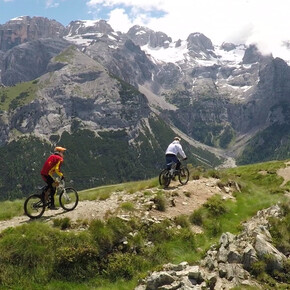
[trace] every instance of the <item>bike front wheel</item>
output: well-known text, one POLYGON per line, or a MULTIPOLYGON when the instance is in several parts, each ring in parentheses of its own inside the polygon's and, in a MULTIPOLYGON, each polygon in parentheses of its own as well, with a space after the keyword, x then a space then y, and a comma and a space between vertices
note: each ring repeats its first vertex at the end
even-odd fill
POLYGON ((178 175, 179 181, 182 185, 184 185, 188 182, 189 178, 189 171, 187 167, 181 167, 180 170, 180 174, 178 175))
POLYGON ((159 175, 159 184, 164 187, 168 187, 170 183, 171 179, 169 170, 165 169, 163 169, 159 175))
POLYGON ((26 215, 32 219, 38 218, 42 216, 45 210, 45 203, 44 203, 42 195, 38 194, 32 194, 25 200, 24 205, 24 211, 26 215))
POLYGON ((65 188, 60 194, 59 199, 60 206, 64 209, 68 211, 75 209, 78 203, 79 199, 77 191, 73 188, 71 187, 67 187, 69 188, 65 188))

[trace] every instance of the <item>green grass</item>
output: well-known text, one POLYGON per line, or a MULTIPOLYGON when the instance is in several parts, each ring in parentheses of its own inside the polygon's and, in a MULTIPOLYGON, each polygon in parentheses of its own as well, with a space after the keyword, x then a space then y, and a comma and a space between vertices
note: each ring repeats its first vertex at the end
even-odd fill
POLYGON ((22 200, 16 199, 18 200, 10 201, 4 201, 0 202, 0 220, 5 220, 13 218, 14 216, 18 216, 23 214, 24 212, 23 206, 24 202, 24 200, 22 200))
POLYGON ((36 97, 37 83, 37 81, 33 81, 20 83, 15 85, 15 86, 4 88, 0 88, 0 110, 4 110, 7 111, 10 109, 14 109, 18 107, 18 106, 22 106, 29 103, 31 101, 36 97))
POLYGON ((158 186, 158 180, 157 178, 154 178, 142 181, 141 181, 122 183, 119 184, 102 186, 86 190, 81 191, 79 195, 80 195, 80 200, 87 200, 106 199, 104 196, 109 197, 111 193, 118 191, 125 191, 128 193, 133 193, 142 190, 144 190, 158 186))
MULTIPOLYGON (((131 182, 119 184, 103 186, 98 187, 87 190, 79 191, 79 201, 86 200, 104 200, 110 197, 111 193, 118 191, 125 191, 129 193, 132 193, 140 190, 144 190, 152 188, 158 186, 158 179, 156 178, 146 180, 142 181, 131 182)), ((25 199, 18 199, 13 201, 4 201, 0 202, 0 220, 7 220, 12 218, 16 216, 20 216, 24 214, 23 206, 25 199)), ((55 200, 58 201, 58 195, 55 200)))
MULTIPOLYGON (((241 192, 235 192, 236 201, 229 200, 225 201, 214 195, 200 210, 201 224, 204 231, 201 235, 190 232, 190 225, 186 216, 182 215, 173 220, 166 220, 160 223, 150 224, 143 223, 139 220, 124 221, 118 218, 110 218, 107 222, 97 220, 89 224, 88 230, 80 232, 63 232, 61 228, 67 229, 68 221, 59 219, 56 223, 57 229, 37 221, 14 228, 10 228, 2 232, 0 236, 0 285, 10 289, 17 289, 16 281, 21 281, 22 289, 28 289, 31 282, 34 289, 133 289, 137 284, 138 279, 147 275, 148 271, 159 268, 166 263, 179 263, 185 260, 191 264, 198 262, 209 247, 218 241, 222 232, 240 233, 242 223, 252 217, 259 210, 286 200, 282 190, 277 190, 282 183, 282 179, 276 175, 276 170, 284 166, 284 162, 274 162, 258 164, 220 171, 218 174, 224 183, 235 181, 241 186, 241 192), (150 247, 146 246, 147 241, 152 243, 150 247)), ((157 178, 139 182, 133 182, 100 187, 80 192, 80 199, 97 199, 109 195, 115 191, 125 191, 130 193, 140 190, 146 190, 157 185, 157 178)), ((0 208, 5 212, 9 205, 11 210, 14 202, 1 202, 0 208)), ((15 208, 22 206, 21 201, 17 200, 15 204, 15 208)), ((131 204, 126 204, 124 208, 131 208, 131 204)), ((285 219, 285 229, 288 224, 285 219)))
POLYGON ((71 46, 69 47, 61 53, 58 55, 54 57, 54 61, 59 62, 73 63, 72 62, 73 56, 74 56, 76 52, 76 48, 73 46, 71 46))

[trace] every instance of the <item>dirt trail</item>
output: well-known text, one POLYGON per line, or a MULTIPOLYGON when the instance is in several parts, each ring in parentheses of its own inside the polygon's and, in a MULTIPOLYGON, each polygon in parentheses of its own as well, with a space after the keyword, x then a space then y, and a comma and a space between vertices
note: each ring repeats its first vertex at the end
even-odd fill
MULTIPOLYGON (((80 201, 76 209, 70 212, 67 212, 60 208, 60 209, 52 211, 47 209, 40 220, 49 224, 54 218, 62 218, 69 217, 73 223, 82 220, 104 219, 105 217, 118 214, 123 215, 129 214, 130 212, 122 211, 120 207, 124 202, 131 202, 134 206, 136 210, 130 213, 138 216, 159 219, 173 217, 182 214, 189 214, 202 205, 211 196, 218 193, 222 193, 222 191, 217 185, 218 179, 211 179, 203 179, 190 181, 184 186, 180 185, 178 181, 173 181, 170 185, 168 189, 164 190, 167 200, 166 212, 161 212, 155 209, 154 208, 154 202, 152 201, 152 197, 156 192, 160 191, 160 188, 153 188, 131 194, 124 192, 113 192, 109 198, 105 200, 85 201, 80 201)), ((0 232, 8 227, 12 227, 32 222, 27 216, 23 215, 4 221, 0 221, 0 232)), ((225 194, 229 197, 231 195, 225 194)))
MULTIPOLYGON (((212 178, 207 179, 203 178, 197 180, 192 180, 183 186, 177 181, 172 182, 169 188, 164 190, 167 202, 166 209, 164 212, 156 210, 152 198, 156 192, 160 191, 160 188, 153 188, 131 194, 124 192, 113 192, 109 198, 105 200, 85 201, 80 201, 76 209, 68 213, 61 208, 55 211, 46 210, 40 221, 47 223, 52 223, 53 219, 69 217, 72 223, 76 223, 82 220, 89 221, 95 219, 103 219, 109 216, 116 215, 129 215, 128 211, 121 210, 121 205, 125 202, 131 202, 134 206, 135 210, 131 214, 154 219, 172 218, 182 214, 188 215, 205 203, 210 197, 216 194, 221 194, 224 199, 232 198, 232 192, 237 188, 224 187, 222 190, 218 185, 219 180, 212 178)), ((4 221, 0 221, 0 232, 7 228, 25 224, 32 222, 27 216, 23 215, 4 221)), ((288 162, 286 168, 282 168, 277 171, 278 175, 284 178, 283 185, 290 180, 290 162, 288 162)))

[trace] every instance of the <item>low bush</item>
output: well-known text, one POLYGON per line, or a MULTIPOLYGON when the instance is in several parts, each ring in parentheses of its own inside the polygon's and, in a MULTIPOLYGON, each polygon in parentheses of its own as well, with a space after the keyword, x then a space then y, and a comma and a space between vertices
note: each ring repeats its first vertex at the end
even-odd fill
POLYGON ((198 226, 202 226, 203 224, 204 217, 205 213, 204 215, 204 210, 201 208, 200 208, 196 210, 189 216, 189 221, 193 224, 197 225, 198 226))
POLYGON ((74 281, 85 280, 91 277, 95 276, 98 270, 98 260, 99 254, 96 247, 94 247, 87 245, 80 245, 77 247, 68 245, 56 249, 55 259, 54 264, 54 268, 52 274, 55 279, 65 280, 70 281, 74 281))
POLYGON ((99 249, 100 249, 100 256, 105 256, 112 251, 113 247, 114 234, 112 230, 112 229, 106 227, 106 223, 100 220, 95 220, 90 223, 89 230, 93 239, 96 243, 97 244, 99 249))
POLYGON ((154 199, 154 203, 156 207, 157 210, 161 211, 165 211, 166 209, 166 200, 162 193, 158 193, 154 199))
POLYGON ((178 225, 182 227, 183 228, 189 228, 190 224, 188 217, 189 216, 183 215, 178 215, 180 216, 176 216, 174 219, 174 223, 178 226, 178 225))
POLYGON ((66 217, 64 218, 57 218, 53 220, 53 225, 54 227, 58 227, 63 230, 71 228, 71 222, 70 218, 66 217))
POLYGON ((125 202, 121 204, 120 207, 122 209, 126 211, 134 211, 135 209, 134 204, 130 202, 125 202))
POLYGON ((219 216, 227 212, 227 210, 223 200, 222 200, 220 195, 215 195, 209 199, 208 200, 203 206, 208 209, 209 214, 213 216, 219 216))
POLYGON ((141 257, 131 253, 115 253, 111 255, 110 255, 107 260, 106 265, 102 272, 104 277, 108 278, 109 280, 114 282, 115 281, 119 279, 131 280, 137 272, 141 271, 142 270, 148 266, 148 262, 146 262, 146 260, 141 257))

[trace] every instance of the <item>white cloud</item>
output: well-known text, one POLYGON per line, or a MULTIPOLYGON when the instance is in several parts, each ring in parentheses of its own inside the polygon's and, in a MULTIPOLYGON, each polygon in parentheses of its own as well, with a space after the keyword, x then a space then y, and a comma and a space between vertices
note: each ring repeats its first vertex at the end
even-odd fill
POLYGON ((110 18, 108 22, 109 22, 111 26, 115 29, 117 28, 118 31, 126 32, 128 31, 128 27, 131 27, 133 24, 126 13, 124 9, 115 9, 110 12, 110 18))
POLYGON ((190 33, 196 32, 200 32, 204 34, 212 40, 214 44, 219 44, 225 41, 237 43, 256 43, 265 53, 274 52, 281 53, 281 45, 283 40, 290 40, 290 35, 289 31, 290 23, 289 13, 290 7, 290 1, 280 0, 200 0, 102 0, 91 0, 86 2, 90 8, 100 9, 105 6, 107 9, 111 9, 107 20, 113 29, 125 32, 134 24, 144 25, 156 31, 163 31, 174 39, 186 39, 190 33), (159 14, 155 11, 161 11, 164 13, 159 14))
POLYGON ((59 6, 59 3, 57 2, 54 1, 56 0, 46 0, 45 5, 46 8, 55 8, 59 6))
POLYGON ((115 6, 122 5, 128 7, 142 8, 142 9, 146 10, 150 10, 159 9, 160 6, 163 6, 166 1, 159 0, 154 1, 150 0, 91 0, 87 2, 87 6, 93 7, 97 5, 110 6, 115 6))

